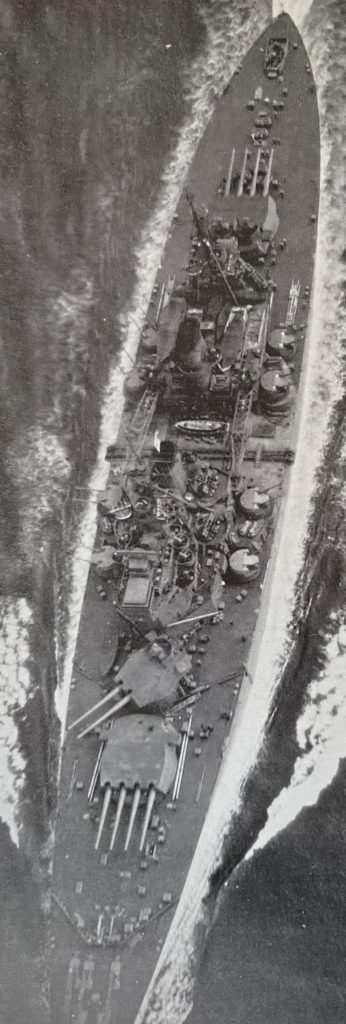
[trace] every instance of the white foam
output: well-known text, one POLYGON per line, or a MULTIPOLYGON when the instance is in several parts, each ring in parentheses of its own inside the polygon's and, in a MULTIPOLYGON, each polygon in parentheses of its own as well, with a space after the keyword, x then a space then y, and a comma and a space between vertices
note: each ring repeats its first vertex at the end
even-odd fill
POLYGON ((70 468, 62 441, 50 430, 39 424, 17 437, 12 448, 7 452, 7 461, 20 495, 20 523, 18 540, 23 552, 23 557, 33 564, 36 562, 38 550, 44 551, 40 541, 43 523, 54 511, 59 514, 66 485, 70 472, 70 468))
POLYGON ((31 683, 28 661, 30 654, 28 631, 32 618, 32 613, 25 599, 12 600, 8 598, 0 601, 0 617, 1 621, 0 642, 0 818, 8 825, 12 841, 19 846, 19 831, 17 817, 17 808, 24 781, 25 769, 25 762, 18 746, 18 732, 13 716, 14 707, 22 708, 26 703, 31 683))
MULTIPOLYGON (((2 600, 0 606, 1 623, 0 644, 0 817, 8 824, 13 842, 19 844, 18 806, 25 779, 25 762, 18 744, 18 732, 13 715, 14 707, 23 708, 27 700, 34 695, 35 685, 30 667, 30 639, 28 629, 33 619, 33 612, 25 599, 13 600, 9 598, 2 600)), ((17 438, 12 448, 7 450, 7 464, 15 479, 18 492, 23 496, 20 506, 20 532, 18 536, 18 544, 29 563, 41 556, 45 556, 44 546, 41 542, 41 528, 45 515, 51 513, 53 506, 59 507, 64 480, 68 474, 69 468, 61 442, 52 434, 38 425, 17 438)))
POLYGON ((306 706, 297 724, 296 736, 300 751, 296 761, 292 778, 288 787, 284 788, 270 807, 267 821, 247 857, 248 858, 261 849, 284 829, 294 821, 302 809, 316 803, 320 794, 332 781, 339 767, 340 759, 346 757, 346 699, 345 680, 346 676, 345 623, 340 625, 339 640, 335 636, 330 640, 326 650, 328 665, 325 671, 308 688, 306 706))
MULTIPOLYGON (((109 383, 105 395, 101 425, 98 457, 89 484, 90 495, 81 519, 78 538, 73 558, 71 594, 69 604, 69 622, 67 639, 60 684, 57 688, 55 696, 56 710, 61 722, 63 736, 64 734, 75 648, 84 594, 88 576, 90 560, 86 552, 92 550, 96 532, 96 515, 95 492, 102 489, 106 484, 109 468, 105 460, 105 451, 107 446, 116 436, 122 413, 124 402, 122 387, 123 377, 118 367, 113 367, 109 383)), ((120 359, 119 366, 128 368, 127 357, 123 354, 120 359)))
POLYGON ((306 19, 311 9, 314 0, 273 0, 272 9, 273 17, 277 17, 284 12, 290 15, 300 31, 303 32, 306 19))

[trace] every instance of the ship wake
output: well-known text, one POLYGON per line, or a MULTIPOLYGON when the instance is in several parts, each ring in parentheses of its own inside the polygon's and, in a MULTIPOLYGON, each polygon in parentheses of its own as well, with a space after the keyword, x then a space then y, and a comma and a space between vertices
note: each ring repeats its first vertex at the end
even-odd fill
POLYGON ((0 661, 0 782, 1 786, 0 817, 8 826, 12 840, 17 846, 19 841, 16 805, 21 791, 25 769, 25 762, 18 747, 18 736, 13 714, 14 708, 22 708, 27 701, 31 680, 28 664, 30 651, 28 629, 32 618, 29 606, 25 599, 14 601, 5 598, 1 603, 0 616, 1 620, 0 661))
MULTIPOLYGON (((325 304, 329 311, 325 326, 325 359, 329 361, 330 346, 336 338, 339 363, 339 382, 334 381, 332 393, 338 399, 331 446, 332 456, 322 468, 325 490, 329 490, 329 505, 324 538, 344 560, 346 553, 346 538, 343 524, 345 500, 344 470, 346 454, 345 439, 345 392, 344 341, 346 333, 344 257, 346 240, 342 219, 343 199, 346 188, 346 178, 343 157, 346 145, 345 84, 339 81, 337 108, 341 113, 336 121, 335 84, 329 80, 327 71, 332 49, 338 67, 339 56, 345 43, 345 31, 337 4, 315 4, 313 12, 315 35, 323 15, 325 23, 324 44, 314 42, 313 47, 321 107, 322 136, 328 157, 325 169, 322 203, 325 213, 321 225, 325 282, 332 290, 330 296, 325 295, 325 304)), ((304 808, 314 805, 323 791, 335 778, 342 758, 346 757, 346 704, 344 687, 345 671, 345 615, 343 597, 341 595, 341 607, 337 607, 320 631, 320 648, 324 664, 322 670, 310 680, 305 697, 304 706, 296 725, 297 756, 289 785, 284 787, 270 806, 266 823, 247 856, 252 856, 292 823, 304 808)), ((336 583, 331 596, 338 606, 336 583)), ((322 392, 325 383, 321 380, 322 392)))

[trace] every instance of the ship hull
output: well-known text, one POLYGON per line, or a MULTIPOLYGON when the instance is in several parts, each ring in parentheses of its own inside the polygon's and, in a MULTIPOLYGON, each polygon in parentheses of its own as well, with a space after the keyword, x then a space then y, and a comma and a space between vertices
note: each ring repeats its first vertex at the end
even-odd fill
MULTIPOLYGON (((194 710, 194 726, 197 737, 202 723, 213 723, 208 739, 190 744, 179 802, 174 813, 161 803, 159 810, 165 824, 165 840, 159 848, 157 860, 145 866, 138 847, 143 818, 137 823, 131 848, 124 853, 124 830, 113 852, 109 853, 109 829, 102 837, 100 848, 95 850, 96 818, 100 816, 101 799, 90 808, 87 793, 100 745, 96 734, 77 741, 76 731, 67 732, 64 743, 56 825, 53 882, 53 947, 51 978, 53 1024, 83 1023, 106 1022, 133 1024, 163 946, 192 861, 218 775, 222 753, 238 697, 242 674, 252 643, 265 571, 273 540, 273 529, 267 531, 260 571, 242 601, 237 580, 223 588, 223 616, 214 629, 210 627, 208 649, 199 670, 198 683, 211 686, 194 710), (150 907, 150 918, 139 920, 142 907, 150 907)), ((299 34, 286 14, 270 26, 253 47, 219 102, 201 141, 188 176, 187 187, 196 209, 208 211, 208 217, 233 223, 234 218, 264 224, 268 211, 268 196, 239 192, 239 185, 226 187, 237 172, 241 176, 247 147, 257 156, 251 136, 256 111, 271 110, 271 135, 278 140, 273 147, 272 174, 279 184, 274 196, 278 218, 277 255, 262 268, 275 283, 269 311, 273 328, 286 323, 292 282, 299 278, 300 288, 295 315, 297 330, 292 378, 296 409, 313 277, 319 190, 319 128, 316 95, 310 65, 299 34), (280 82, 264 76, 263 65, 268 39, 276 32, 289 39, 289 49, 280 82), (263 93, 255 108, 248 107, 260 86, 263 93), (283 104, 274 116, 273 99, 283 104)), ((118 614, 110 588, 100 598, 100 580, 91 568, 81 616, 68 713, 68 726, 103 696, 100 686, 100 662, 114 664, 117 638, 130 628, 118 614)), ((176 289, 184 281, 190 258, 192 222, 186 194, 182 194, 157 278, 155 296, 160 295, 163 282, 174 279, 176 289)), ((294 457, 294 418, 290 416, 268 458, 263 455, 259 477, 254 468, 256 437, 247 447, 244 464, 250 489, 254 482, 273 489, 278 499, 287 459, 294 457)), ((126 446, 126 414, 116 440, 119 451, 126 446)), ((152 423, 162 433, 166 413, 161 408, 152 423)), ((159 355, 167 356, 167 331, 165 345, 159 355)), ((280 506, 276 499, 273 526, 280 506)))

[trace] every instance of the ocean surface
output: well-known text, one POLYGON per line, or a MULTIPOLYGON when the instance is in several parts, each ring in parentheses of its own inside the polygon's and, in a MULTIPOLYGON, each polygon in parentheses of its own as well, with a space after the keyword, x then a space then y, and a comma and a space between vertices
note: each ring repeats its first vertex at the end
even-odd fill
MULTIPOLYGON (((114 439, 120 410, 123 373, 135 348, 155 274, 183 178, 216 98, 238 62, 270 17, 270 3, 245 0, 81 0, 0 0, 0 343, 1 347, 0 640, 0 964, 1 1024, 49 1024, 46 921, 52 846, 52 823, 60 747, 60 722, 64 721, 78 620, 95 525, 95 492, 104 480, 103 450, 114 439)), ((315 290, 300 447, 291 485, 291 520, 286 536, 288 597, 277 605, 275 637, 266 667, 268 687, 263 693, 264 723, 277 699, 270 729, 264 726, 256 764, 238 763, 239 777, 243 774, 241 806, 230 806, 230 824, 223 862, 214 875, 210 905, 211 925, 201 963, 196 968, 194 1004, 176 1012, 196 1023, 342 1024, 345 1017, 345 762, 346 750, 345 481, 346 446, 344 372, 346 257, 345 199, 346 113, 345 25, 342 0, 288 0, 285 9, 296 19, 313 65, 320 109, 322 146, 322 186, 315 290), (280 658, 286 665, 282 683, 275 686, 280 658)))

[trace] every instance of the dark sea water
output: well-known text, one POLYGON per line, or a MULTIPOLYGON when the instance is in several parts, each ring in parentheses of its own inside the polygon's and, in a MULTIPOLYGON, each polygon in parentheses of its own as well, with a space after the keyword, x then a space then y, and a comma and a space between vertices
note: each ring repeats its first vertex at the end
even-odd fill
MULTIPOLYGON (((84 491, 96 463, 108 381, 131 326, 127 311, 139 321, 144 312, 151 270, 174 208, 170 180, 178 186, 217 94, 245 49, 267 22, 270 4, 245 0, 81 0, 2 0, 0 7, 0 268, 1 422, 0 563, 2 636, 0 642, 0 815, 0 1024, 45 1024, 49 1021, 45 929, 52 837, 51 829, 60 741, 53 691, 63 675, 63 652, 72 630, 71 599, 72 565, 86 500, 84 491)), ((309 537, 314 544, 301 569, 300 592, 303 611, 301 642, 281 693, 278 713, 244 797, 243 811, 231 831, 221 876, 215 878, 214 895, 221 886, 203 959, 197 974, 191 1023, 250 1024, 342 1024, 345 1016, 345 771, 337 763, 346 753, 345 668, 334 669, 333 639, 344 624, 344 405, 339 372, 339 405, 328 433, 329 450, 320 472, 309 537), (274 804, 263 846, 247 862, 242 859, 263 827, 269 805, 274 804), (306 571, 314 573, 306 590, 306 571)), ((340 258, 346 242, 342 211, 345 195, 345 35, 342 0, 312 0, 302 32, 316 71, 324 142, 323 278, 329 297, 323 308, 326 341, 315 399, 331 407, 336 354, 342 348, 346 268, 340 258)), ((293 1, 286 8, 302 17, 293 1)))

